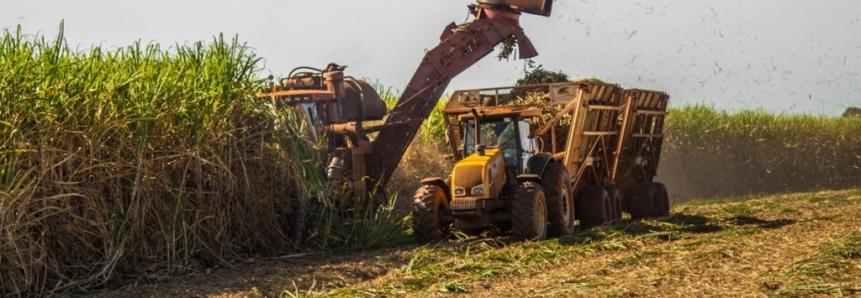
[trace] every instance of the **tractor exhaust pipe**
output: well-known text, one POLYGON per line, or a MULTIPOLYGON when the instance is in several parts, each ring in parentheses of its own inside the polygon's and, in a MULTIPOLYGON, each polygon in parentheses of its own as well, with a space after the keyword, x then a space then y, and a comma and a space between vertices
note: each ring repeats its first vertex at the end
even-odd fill
POLYGON ((475 150, 479 156, 484 156, 485 152, 486 146, 480 143, 480 116, 475 108, 471 109, 471 113, 474 117, 475 123, 474 132, 474 138, 475 150))

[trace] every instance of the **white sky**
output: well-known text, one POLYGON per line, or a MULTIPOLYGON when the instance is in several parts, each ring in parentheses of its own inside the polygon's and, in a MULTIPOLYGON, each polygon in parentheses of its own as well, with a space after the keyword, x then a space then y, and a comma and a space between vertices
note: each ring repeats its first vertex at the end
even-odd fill
MULTIPOLYGON (((673 104, 704 103, 727 109, 758 108, 780 111, 838 115, 848 106, 861 106, 861 0, 827 0, 823 1, 779 0, 712 1, 700 0, 556 0, 551 18, 528 15, 522 18, 522 25, 540 53, 534 60, 548 69, 561 70, 576 78, 593 76, 628 87, 662 90, 671 94, 673 104)), ((209 0, 139 1, 95 0, 61 1, 31 0, 0 0, 0 27, 12 28, 20 23, 28 34, 41 32, 53 38, 61 20, 65 19, 66 39, 71 44, 86 48, 93 44, 124 46, 137 40, 158 42, 164 46, 207 39, 222 32, 228 37, 237 34, 267 60, 265 67, 277 76, 297 66, 324 67, 329 61, 351 66, 347 69, 349 75, 374 79, 401 91, 427 50, 435 46, 445 24, 467 20, 466 6, 473 0, 382 0, 368 1, 346 0, 263 0, 241 1, 209 0)), ((454 80, 447 90, 509 85, 523 75, 522 61, 498 61, 492 53, 478 64, 454 80)))

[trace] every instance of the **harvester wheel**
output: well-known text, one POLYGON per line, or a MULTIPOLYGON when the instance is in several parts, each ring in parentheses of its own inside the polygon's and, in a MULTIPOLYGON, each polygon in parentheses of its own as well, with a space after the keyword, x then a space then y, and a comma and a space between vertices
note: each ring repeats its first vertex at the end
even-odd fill
POLYGON ((664 217, 669 215, 670 209, 668 194, 666 187, 661 183, 653 183, 655 189, 654 202, 655 217, 664 217))
POLYGON ((511 214, 512 236, 512 240, 519 241, 544 240, 547 235, 547 214, 545 198, 541 186, 533 182, 525 182, 519 186, 514 195, 511 214))
POLYGON ((654 216, 654 206, 655 186, 650 183, 643 183, 636 186, 630 195, 625 198, 626 207, 633 220, 640 220, 654 216))
POLYGON ((621 193, 613 186, 606 186, 605 188, 607 192, 613 210, 612 215, 607 217, 611 220, 618 220, 622 218, 622 213, 623 209, 622 206, 621 193))
POLYGON ((549 223, 548 231, 548 235, 552 237, 560 237, 568 235, 574 232, 575 223, 573 197, 570 185, 570 177, 567 170, 562 164, 556 163, 549 163, 542 176, 542 182, 543 190, 547 205, 547 215, 549 223))
POLYGON ((448 228, 442 225, 442 214, 446 211, 440 207, 442 200, 446 200, 445 194, 441 188, 433 185, 424 185, 417 190, 412 208, 412 215, 414 235, 420 243, 424 243, 443 240, 448 234, 448 228))
POLYGON ((580 221, 581 228, 589 228, 601 225, 608 221, 609 216, 612 212, 609 197, 605 189, 601 186, 590 186, 581 190, 576 201, 576 205, 577 217, 580 221))

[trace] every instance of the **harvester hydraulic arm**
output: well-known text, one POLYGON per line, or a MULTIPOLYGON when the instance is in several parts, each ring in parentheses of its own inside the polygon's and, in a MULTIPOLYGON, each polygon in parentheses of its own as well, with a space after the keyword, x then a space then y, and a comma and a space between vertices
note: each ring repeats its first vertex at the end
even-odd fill
POLYGON ((452 78, 456 76, 490 53, 494 47, 510 36, 514 36, 517 40, 521 59, 535 57, 537 53, 519 25, 520 12, 509 7, 490 5, 471 6, 471 11, 474 16, 473 22, 459 26, 452 23, 446 28, 441 37, 441 43, 426 54, 404 92, 386 120, 373 144, 373 154, 368 154, 366 162, 367 174, 371 181, 385 185, 397 166, 403 155, 420 128, 422 121, 429 116, 452 78))

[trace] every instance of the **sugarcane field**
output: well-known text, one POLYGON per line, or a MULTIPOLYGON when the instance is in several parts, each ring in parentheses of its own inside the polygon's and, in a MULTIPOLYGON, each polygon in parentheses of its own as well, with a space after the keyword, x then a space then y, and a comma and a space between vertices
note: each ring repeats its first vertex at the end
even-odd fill
POLYGON ((819 3, 791 0, 778 7, 767 3, 740 3, 530 0, 356 1, 165 2, 131 3, 102 0, 49 4, 15 0, 0 4, 0 297, 852 297, 861 296, 861 38, 861 2, 819 3))

